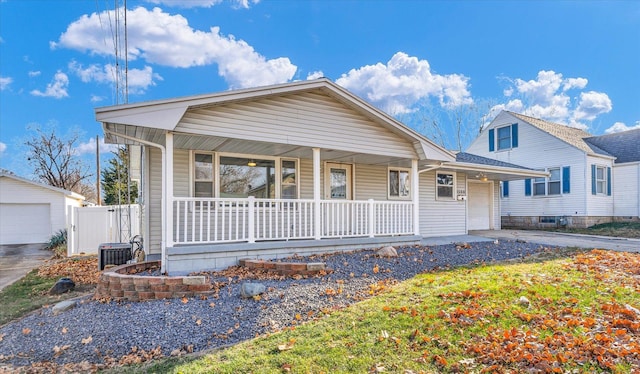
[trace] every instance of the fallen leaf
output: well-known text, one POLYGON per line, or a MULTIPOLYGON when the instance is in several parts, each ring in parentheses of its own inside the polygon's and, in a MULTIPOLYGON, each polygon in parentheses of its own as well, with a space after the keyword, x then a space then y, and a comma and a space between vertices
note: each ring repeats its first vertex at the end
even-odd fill
POLYGON ((92 336, 90 336, 81 340, 82 344, 88 344, 92 342, 92 336))
POLYGON ((212 302, 208 305, 212 308, 215 307, 216 304, 213 302, 212 302))
POLYGON ((181 300, 182 303, 185 304, 189 302, 189 299, 186 297, 182 297, 181 300))
POLYGON ((197 319, 195 323, 196 323, 196 325, 200 326, 202 323, 201 319, 197 319))
POLYGON ((373 268, 373 273, 375 274, 379 273, 379 266, 376 264, 373 268))
POLYGON ((66 334, 68 331, 69 330, 65 327, 63 327, 61 331, 62 334, 66 334))
POLYGON ((31 331, 31 329, 26 327, 22 329, 22 333, 25 335, 28 335, 31 331))

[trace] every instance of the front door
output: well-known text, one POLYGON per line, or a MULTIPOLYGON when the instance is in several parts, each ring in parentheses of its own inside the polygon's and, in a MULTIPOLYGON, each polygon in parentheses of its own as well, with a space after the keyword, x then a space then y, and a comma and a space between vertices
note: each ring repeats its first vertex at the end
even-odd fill
POLYGON ((327 163, 327 169, 325 183, 325 198, 333 200, 352 200, 352 165, 348 164, 327 163))
POLYGON ((491 192, 492 183, 468 183, 468 230, 488 230, 493 228, 491 217, 492 206, 491 197, 492 197, 491 192))

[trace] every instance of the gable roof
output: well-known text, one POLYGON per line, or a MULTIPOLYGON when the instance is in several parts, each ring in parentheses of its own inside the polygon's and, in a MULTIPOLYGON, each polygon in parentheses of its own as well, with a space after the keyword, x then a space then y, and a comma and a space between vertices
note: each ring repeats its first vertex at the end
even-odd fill
POLYGON ((593 135, 583 130, 556 123, 551 122, 540 119, 509 111, 504 111, 507 113, 559 139, 572 146, 590 154, 595 154, 608 156, 612 156, 611 154, 595 145, 590 144, 585 141, 585 138, 592 137, 593 135))
MULTIPOLYGON (((254 101, 261 98, 274 97, 306 92, 319 92, 330 97, 355 111, 400 137, 412 142, 419 153, 427 159, 453 161, 455 157, 447 150, 441 147, 429 139, 403 124, 391 116, 340 86, 325 77, 313 80, 299 81, 281 84, 184 97, 105 107, 95 109, 96 119, 103 124, 105 130, 111 125, 126 125, 145 128, 152 130, 156 129, 174 131, 178 125, 181 119, 189 109, 244 102, 254 101)), ((115 135, 105 132, 106 139, 111 142, 116 142, 115 135)))
POLYGON ((74 192, 41 183, 30 180, 4 171, 0 171, 0 178, 6 178, 33 185, 37 187, 44 188, 56 192, 61 193, 64 195, 77 200, 85 200, 86 198, 82 195, 78 194, 74 192))
POLYGON ((585 138, 585 141, 591 145, 604 150, 610 154, 616 157, 615 163, 623 163, 640 161, 640 129, 635 129, 622 132, 585 138))

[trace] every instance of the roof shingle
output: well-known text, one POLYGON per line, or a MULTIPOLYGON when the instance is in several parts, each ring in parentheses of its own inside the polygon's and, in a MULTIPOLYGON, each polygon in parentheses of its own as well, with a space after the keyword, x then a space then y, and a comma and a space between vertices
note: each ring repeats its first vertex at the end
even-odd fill
POLYGON ((616 157, 615 163, 622 163, 640 161, 640 129, 635 129, 622 132, 611 134, 597 136, 586 138, 585 141, 591 145, 604 150, 610 154, 616 157))

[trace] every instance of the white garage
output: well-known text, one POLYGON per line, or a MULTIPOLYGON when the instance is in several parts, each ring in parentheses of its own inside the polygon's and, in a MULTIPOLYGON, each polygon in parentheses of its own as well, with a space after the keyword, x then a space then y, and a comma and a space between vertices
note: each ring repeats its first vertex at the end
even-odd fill
POLYGON ((38 183, 7 173, 0 173, 0 245, 13 244, 46 243, 52 235, 67 227, 67 214, 69 206, 81 206, 85 197, 73 192, 38 183))

